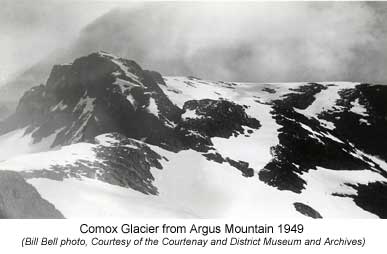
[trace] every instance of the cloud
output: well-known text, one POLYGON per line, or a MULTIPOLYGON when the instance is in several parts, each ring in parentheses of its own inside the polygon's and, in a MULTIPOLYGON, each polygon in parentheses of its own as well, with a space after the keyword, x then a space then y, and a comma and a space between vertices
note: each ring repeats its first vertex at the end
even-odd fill
POLYGON ((71 41, 75 40, 80 30, 88 24, 117 5, 110 4, 102 2, 79 1, 31 0, 0 0, 0 51, 1 57, 0 61, 1 71, 4 77, 29 66, 40 60, 57 48, 61 48, 68 47, 71 41))
MULTIPOLYGON (((115 4, 119 7, 98 18, 83 29, 76 40, 78 33, 84 25, 114 6, 106 5, 109 1, 59 1, 54 4, 46 2, 37 8, 35 2, 21 6, 19 12, 29 14, 22 18, 10 19, 9 26, 0 25, 1 30, 20 35, 19 43, 14 35, 7 43, 7 39, 0 42, 2 48, 11 49, 14 58, 20 61, 17 56, 21 53, 26 56, 32 54, 36 58, 54 47, 72 45, 67 60, 98 50, 105 50, 137 61, 146 68, 157 70, 166 75, 192 75, 204 78, 220 80, 270 82, 299 81, 341 80, 387 82, 387 52, 387 12, 386 3, 349 2, 289 2, 189 3, 185 2, 151 3, 121 6, 121 1, 115 4), (30 51, 42 50, 39 54, 30 51)), ((0 10, 0 24, 9 18, 4 18, 4 10, 0 10)), ((12 13, 18 13, 15 3, 12 7, 12 13)))
POLYGON ((376 8, 371 4, 361 2, 349 3, 338 2, 318 3, 293 2, 259 3, 244 2, 244 3, 152 3, 131 10, 117 9, 99 19, 84 30, 77 45, 79 53, 102 49, 137 60, 143 65, 169 75, 196 75, 204 78, 240 81, 273 81, 352 80, 365 80, 386 81, 386 76, 382 70, 386 68, 386 34, 384 30, 386 26, 385 11, 380 11, 380 6, 376 8))

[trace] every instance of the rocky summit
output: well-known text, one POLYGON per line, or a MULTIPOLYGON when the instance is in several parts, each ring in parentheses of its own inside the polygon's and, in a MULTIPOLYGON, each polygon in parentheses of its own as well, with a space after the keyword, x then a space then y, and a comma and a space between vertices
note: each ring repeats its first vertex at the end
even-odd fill
POLYGON ((266 217, 359 218, 387 218, 387 156, 386 152, 387 140, 387 85, 346 82, 253 83, 210 81, 194 77, 166 77, 155 71, 144 70, 136 62, 104 52, 97 52, 75 59, 72 63, 53 67, 45 85, 34 87, 24 93, 13 113, 0 122, 0 170, 0 179, 10 179, 16 189, 0 188, 0 216, 8 218, 59 217, 171 217, 175 218, 266 217))

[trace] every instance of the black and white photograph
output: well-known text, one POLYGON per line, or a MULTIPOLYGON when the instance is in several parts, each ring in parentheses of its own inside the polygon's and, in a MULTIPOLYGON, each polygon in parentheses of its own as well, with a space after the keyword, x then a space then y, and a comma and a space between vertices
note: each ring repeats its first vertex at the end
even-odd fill
POLYGON ((0 219, 116 218, 143 219, 229 219, 233 218, 256 219, 290 218, 295 219, 386 219, 387 213, 387 2, 261 2, 210 2, 143 2, 96 0, 0 0, 0 219))

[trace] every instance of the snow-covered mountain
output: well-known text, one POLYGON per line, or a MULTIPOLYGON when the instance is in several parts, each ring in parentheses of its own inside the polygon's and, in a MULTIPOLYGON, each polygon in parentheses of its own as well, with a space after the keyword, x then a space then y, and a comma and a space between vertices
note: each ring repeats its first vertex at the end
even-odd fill
POLYGON ((378 218, 387 218, 387 132, 387 86, 346 82, 290 83, 255 84, 203 80, 193 77, 164 77, 157 72, 144 70, 135 62, 103 52, 98 52, 75 60, 70 64, 54 66, 45 85, 34 87, 22 96, 15 112, 0 123, 0 170, 0 182, 3 176, 9 184, 0 194, 4 202, 0 204, 0 217, 153 217, 193 217, 197 218, 248 217, 378 218), (23 207, 27 213, 15 213, 25 202, 19 199, 31 188, 35 190, 34 204, 23 207))

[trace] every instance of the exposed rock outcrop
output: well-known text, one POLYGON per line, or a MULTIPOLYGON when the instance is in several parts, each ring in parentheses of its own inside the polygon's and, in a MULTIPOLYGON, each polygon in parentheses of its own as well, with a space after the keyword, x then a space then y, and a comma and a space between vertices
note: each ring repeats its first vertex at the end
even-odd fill
POLYGON ((51 218, 64 218, 60 211, 59 211, 50 203, 41 197, 40 195, 34 187, 25 181, 21 175, 15 172, 9 171, 4 171, 0 170, 0 218, 7 219, 25 219, 42 218, 46 219, 51 218))
POLYGON ((305 204, 298 202, 297 202, 293 204, 296 210, 302 214, 309 217, 316 219, 320 219, 324 217, 321 216, 321 214, 311 207, 305 204))
POLYGON ((180 133, 180 137, 185 145, 196 150, 205 152, 211 149, 212 144, 210 138, 215 137, 229 138, 231 136, 237 136, 245 132, 244 127, 249 127, 255 129, 259 129, 261 125, 258 120, 247 115, 244 107, 235 103, 225 100, 218 100, 205 99, 201 100, 191 100, 186 102, 183 107, 184 112, 177 128, 180 133))

